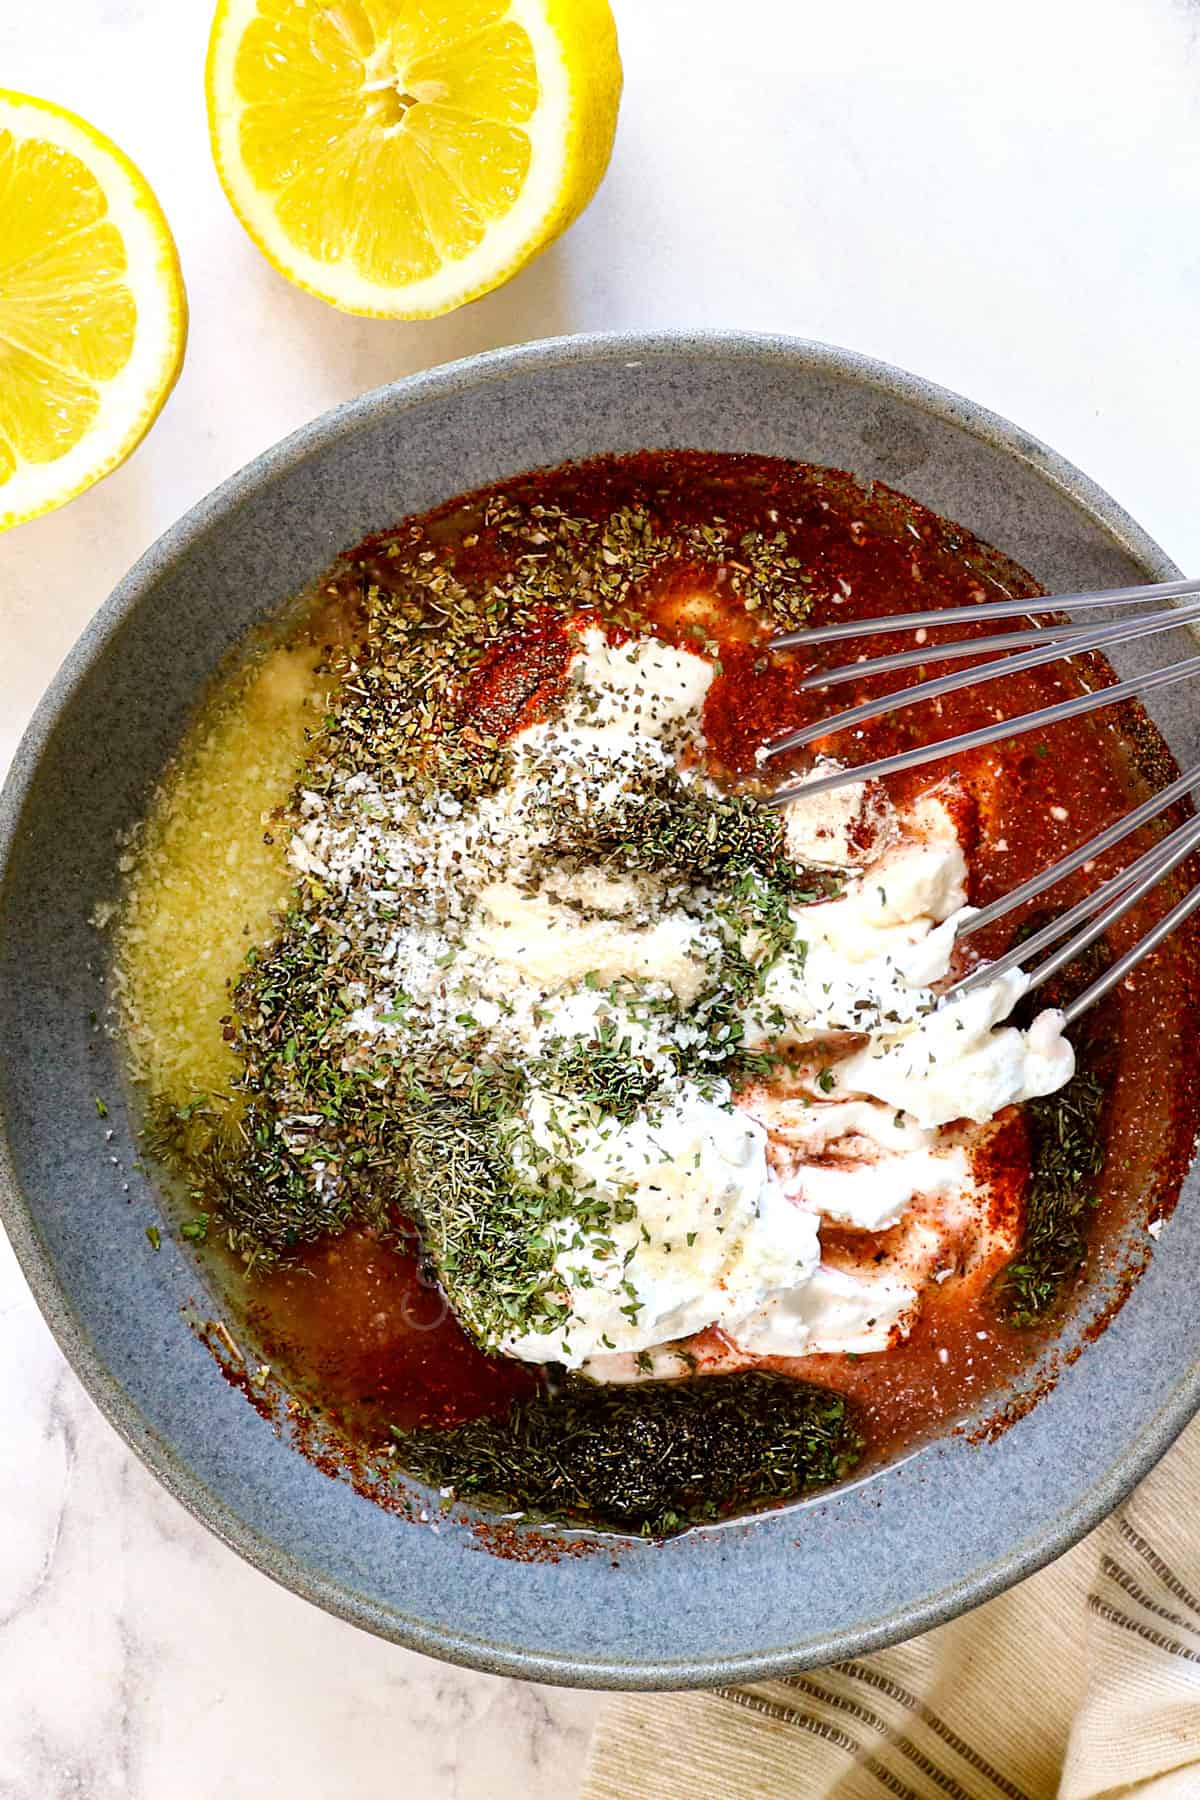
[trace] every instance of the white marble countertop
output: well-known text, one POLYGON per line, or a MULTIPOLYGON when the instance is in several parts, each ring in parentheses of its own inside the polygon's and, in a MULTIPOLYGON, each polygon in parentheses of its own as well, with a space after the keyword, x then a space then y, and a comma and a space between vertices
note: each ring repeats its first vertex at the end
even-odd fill
MULTIPOLYGON (((0 543, 0 767, 64 652, 125 567, 189 504, 279 436, 333 403, 387 379, 479 349, 563 331, 691 325, 773 329, 839 342, 921 372, 1009 416, 1072 458, 1114 493, 1184 567, 1200 573, 1200 236, 1200 5, 1190 0, 1012 0, 989 8, 956 0, 844 0, 825 6, 788 0, 615 0, 628 78, 615 160, 600 197, 571 233, 507 288, 456 317, 417 326, 352 320, 289 288, 258 257, 227 208, 208 159, 201 76, 210 0, 62 0, 0 12, 0 65, 6 85, 59 100, 113 134, 154 183, 176 230, 193 311, 188 365, 159 425, 123 470, 61 512, 21 528, 0 543)), ((245 1800, 272 1791, 296 1800, 559 1800, 576 1789, 596 1699, 457 1671, 358 1634, 274 1586, 209 1537, 142 1471, 84 1396, 44 1328, 6 1246, 0 1248, 0 1800, 245 1800)))

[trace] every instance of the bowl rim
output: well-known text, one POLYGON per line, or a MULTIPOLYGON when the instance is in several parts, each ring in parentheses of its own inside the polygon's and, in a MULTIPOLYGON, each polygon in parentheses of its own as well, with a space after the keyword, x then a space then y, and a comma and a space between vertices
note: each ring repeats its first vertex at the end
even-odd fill
MULTIPOLYGON (((1004 418, 950 390, 860 352, 790 335, 714 329, 577 334, 485 351, 399 378, 348 400, 301 426, 236 471, 191 507, 142 554, 88 621, 35 708, 0 790, 0 895, 37 766, 63 709, 88 671, 136 608, 144 591, 200 536, 258 490, 303 460, 354 433, 362 422, 510 379, 578 363, 659 358, 729 359, 797 366, 851 380, 913 406, 1002 451, 1067 496, 1155 581, 1176 578, 1182 571, 1106 490, 1046 444, 1004 418)), ((527 1650, 410 1618, 317 1572, 250 1525, 181 1461, 168 1441, 148 1422, 95 1349, 72 1307, 19 1184, 5 1120, 0 1115, 0 1217, 28 1286, 63 1355, 108 1422, 174 1498, 230 1548, 284 1587, 372 1634, 457 1664, 504 1675, 597 1689, 682 1689, 772 1678, 798 1666, 786 1647, 685 1662, 621 1663, 527 1650)), ((1122 1456, 1074 1507, 1003 1557, 876 1624, 829 1637, 826 1661, 861 1655, 917 1635, 996 1595, 1060 1555, 1105 1518, 1149 1471, 1200 1407, 1200 1364, 1183 1373, 1168 1402, 1141 1428, 1122 1456)))

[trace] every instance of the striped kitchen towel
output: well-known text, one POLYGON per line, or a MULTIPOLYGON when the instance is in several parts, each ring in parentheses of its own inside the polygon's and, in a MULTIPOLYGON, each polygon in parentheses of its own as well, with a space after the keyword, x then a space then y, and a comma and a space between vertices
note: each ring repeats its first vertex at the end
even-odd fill
POLYGON ((887 1651, 781 1680, 746 1683, 698 1693, 620 1696, 609 1704, 597 1728, 581 1800, 932 1800, 1113 1800, 1200 1800, 1200 1420, 1196 1421, 1123 1507, 1072 1551, 1025 1582, 960 1619, 887 1651))

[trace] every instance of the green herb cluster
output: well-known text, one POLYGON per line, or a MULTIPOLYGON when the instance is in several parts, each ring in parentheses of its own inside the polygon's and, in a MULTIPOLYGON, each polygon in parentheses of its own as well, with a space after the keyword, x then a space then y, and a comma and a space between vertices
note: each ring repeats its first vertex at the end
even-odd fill
MULTIPOLYGON (((598 1231, 613 1219, 542 1157, 536 1191, 513 1167, 511 1126, 530 1072, 561 1093, 627 1121, 651 1098, 659 1081, 601 1027, 596 1040, 574 1045, 535 1072, 500 1066, 435 1045, 346 1067, 344 1028, 355 980, 370 973, 337 897, 312 878, 302 880, 274 942, 252 955, 233 993, 226 1030, 242 1065, 235 1097, 159 1118, 157 1142, 187 1169, 210 1227, 251 1267, 260 1267, 359 1221, 386 1235, 403 1211, 419 1223, 429 1259, 484 1342, 516 1323, 546 1326, 560 1321, 548 1277, 554 1254, 546 1228, 573 1212, 598 1231)), ((632 627, 638 623, 637 586, 668 563, 718 561, 748 608, 793 623, 808 606, 806 581, 782 534, 732 537, 720 523, 663 531, 645 509, 625 506, 599 520, 497 499, 457 552, 414 524, 347 565, 334 580, 360 607, 363 633, 357 651, 344 653, 335 699, 304 775, 304 788, 318 793, 352 772, 365 771, 387 785, 451 793, 466 802, 504 778, 508 752, 464 720, 472 670, 511 634, 590 608, 632 627)), ((696 1048, 694 1073, 713 1073, 737 1054, 736 1004, 761 977, 735 946, 740 927, 757 925, 767 957, 789 937, 788 903, 832 892, 827 875, 797 869, 784 853, 780 821, 752 796, 705 794, 661 769, 602 814, 566 796, 548 823, 550 857, 724 890, 728 946, 713 970, 708 1039, 696 1048)))
POLYGON ((362 648, 336 657, 343 677, 326 730, 321 757, 328 768, 369 770, 417 787, 468 797, 502 782, 508 758, 500 740, 465 725, 470 675, 489 650, 510 634, 593 609, 609 622, 635 629, 644 623, 638 586, 663 569, 686 562, 721 566, 745 607, 782 627, 800 624, 812 606, 811 582, 784 533, 745 532, 736 538, 720 520, 678 532, 662 528, 644 507, 622 506, 605 518, 575 517, 557 508, 496 499, 466 543, 488 573, 480 579, 463 572, 454 548, 435 544, 419 522, 403 528, 369 557, 354 559, 335 578, 330 590, 355 594, 365 616, 362 648))
POLYGON ((1030 1135, 1031 1178, 1026 1200, 1026 1221, 1019 1256, 1005 1268, 997 1287, 1001 1314, 1012 1323, 1023 1326, 1033 1324, 1051 1309, 1067 1282, 1076 1275, 1086 1259, 1089 1214, 1096 1201, 1096 1182, 1105 1162, 1101 1126, 1106 1086, 1097 1074, 1084 1067, 1058 1093, 1026 1103, 1026 1119, 1030 1135))
MULTIPOLYGON (((1075 1033, 1076 1073, 1058 1092, 1026 1103, 1025 1120, 1029 1133, 1030 1175, 1021 1250, 997 1280, 996 1299, 1002 1318, 1016 1326, 1029 1327, 1048 1315, 1086 1261, 1090 1218, 1097 1199, 1097 1182, 1105 1163, 1103 1116, 1112 1073, 1113 1054, 1107 1026, 1108 1008, 1104 1005, 1084 1019, 1075 1033)), ((1041 1005, 1065 1007, 1105 971, 1112 957, 1102 940, 1094 944, 1035 995, 1027 996, 1014 1014, 1014 1022, 1026 1028, 1041 1005)), ((1021 942, 1051 920, 1053 914, 1043 912, 1027 920, 1014 939, 1021 942)))
POLYGON ((673 769, 650 768, 615 804, 598 811, 570 793, 562 795, 539 823, 547 835, 549 852, 555 857, 630 874, 664 875, 693 884, 725 888, 749 876, 773 892, 777 901, 803 903, 834 896, 841 886, 837 873, 796 863, 786 853, 779 816, 749 793, 716 793, 682 783, 673 769))
POLYGON ((787 532, 751 530, 735 535, 722 517, 677 529, 666 528, 645 505, 622 505, 601 519, 576 517, 559 508, 536 503, 527 508, 499 501, 484 519, 495 530, 499 543, 515 557, 511 583, 517 591, 535 591, 546 603, 566 601, 572 610, 593 605, 617 622, 634 599, 637 586, 666 565, 688 564, 722 568, 729 588, 751 613, 762 611, 780 628, 802 624, 814 604, 813 579, 803 560, 793 555, 787 532))
POLYGON ((574 1040, 535 1072, 540 1084, 551 1090, 587 1102, 622 1125, 632 1122, 660 1088, 660 1075, 648 1061, 634 1054, 628 1037, 617 1037, 615 1026, 603 1021, 596 1036, 590 1040, 574 1040))
POLYGON ((576 1377, 518 1404, 503 1418, 480 1418, 447 1431, 392 1432, 406 1469, 457 1496, 546 1519, 661 1537, 728 1514, 791 1501, 814 1489, 845 1478, 860 1457, 863 1443, 850 1408, 840 1395, 783 1377, 754 1372, 700 1377, 689 1382, 603 1386, 576 1377))
POLYGON ((459 1093, 428 1091, 410 1099, 398 1131, 403 1153, 395 1168, 404 1175, 403 1207, 419 1228, 423 1250, 444 1289, 452 1296, 458 1320, 483 1344, 492 1346, 509 1333, 565 1328, 569 1315, 554 1270, 555 1241, 550 1228, 562 1218, 578 1219, 578 1230, 606 1230, 616 1210, 609 1199, 584 1192, 551 1158, 543 1161, 538 1182, 520 1176, 513 1164, 511 1134, 518 1111, 510 1090, 515 1071, 478 1076, 459 1093))

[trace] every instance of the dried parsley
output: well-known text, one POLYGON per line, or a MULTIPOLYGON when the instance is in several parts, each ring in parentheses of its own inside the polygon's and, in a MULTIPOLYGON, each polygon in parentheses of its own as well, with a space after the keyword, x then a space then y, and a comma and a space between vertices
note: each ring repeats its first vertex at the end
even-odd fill
POLYGON ((660 1087, 659 1073, 631 1054, 628 1040, 614 1041, 611 1035, 605 1034, 591 1040, 577 1040, 536 1072, 540 1085, 590 1103, 622 1124, 632 1122, 660 1087))
POLYGON ((477 1080, 470 1093, 411 1092, 401 1124, 406 1210, 419 1228, 423 1252, 454 1305, 456 1316, 480 1343, 491 1346, 508 1333, 561 1327, 570 1315, 554 1265, 554 1243, 546 1228, 559 1218, 578 1217, 584 1229, 606 1226, 613 1217, 612 1205, 594 1201, 590 1208, 565 1171, 557 1176, 551 1162, 537 1184, 517 1177, 503 1127, 514 1114, 502 1091, 477 1080))

